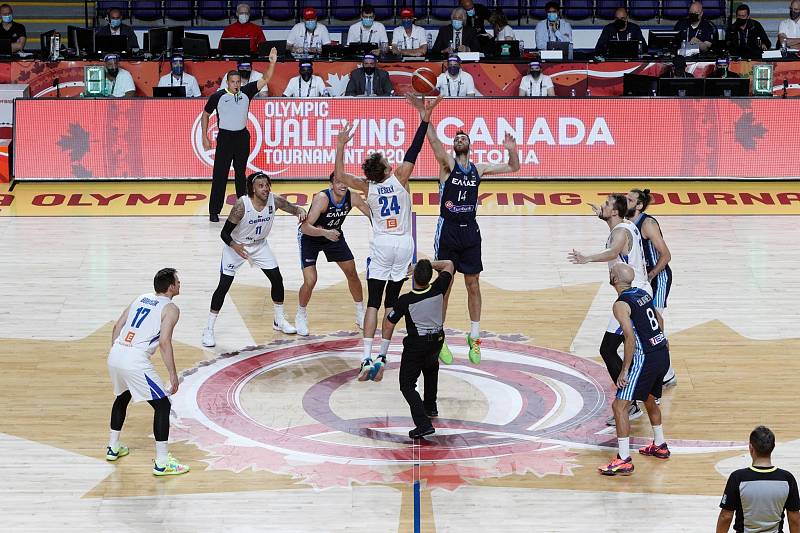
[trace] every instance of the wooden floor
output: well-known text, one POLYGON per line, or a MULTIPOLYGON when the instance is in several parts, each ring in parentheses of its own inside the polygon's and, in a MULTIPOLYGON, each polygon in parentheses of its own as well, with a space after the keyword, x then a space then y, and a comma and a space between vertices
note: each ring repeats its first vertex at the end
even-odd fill
MULTIPOLYGON (((299 339, 274 332, 266 279, 257 269, 242 268, 216 325, 217 349, 202 350, 200 338, 219 271, 219 227, 200 217, 0 218, 0 269, 8 287, 0 313, 0 507, 4 531, 268 531, 461 532, 711 531, 727 473, 746 464, 744 442, 754 425, 768 424, 779 438, 775 463, 800 474, 800 426, 797 422, 799 248, 796 244, 799 216, 667 216, 660 220, 673 254, 674 283, 667 316, 672 358, 680 383, 663 398, 665 434, 676 452, 667 462, 635 456, 636 473, 628 478, 604 478, 595 469, 613 454, 614 434, 604 427, 612 387, 596 355, 613 299, 605 265, 573 266, 565 259, 569 250, 600 250, 608 233, 604 224, 591 216, 481 217, 483 237, 484 363, 475 368, 466 361, 462 332, 468 328, 463 281, 458 277, 447 322, 457 362, 441 372, 437 438, 429 445, 414 447, 402 436, 410 423, 393 364, 382 383, 353 382, 360 351, 349 295, 338 268, 320 262, 318 286, 309 308, 312 336, 299 339), (151 407, 132 403, 122 436, 132 453, 114 464, 104 460, 112 392, 105 364, 112 323, 132 297, 149 289, 154 271, 165 266, 178 267, 182 281, 181 318, 175 333, 177 363, 184 379, 173 404, 172 453, 193 467, 187 476, 165 479, 151 476, 151 407)), ((293 221, 281 216, 269 237, 287 283, 287 313, 293 321, 301 277, 293 221)), ((370 238, 367 220, 357 216, 346 223, 347 237, 362 272, 370 238)), ((436 218, 418 218, 419 253, 431 254, 436 218)), ((644 416, 633 424, 633 435, 647 440, 651 430, 644 416)), ((399 361, 399 338, 391 350, 399 361)))

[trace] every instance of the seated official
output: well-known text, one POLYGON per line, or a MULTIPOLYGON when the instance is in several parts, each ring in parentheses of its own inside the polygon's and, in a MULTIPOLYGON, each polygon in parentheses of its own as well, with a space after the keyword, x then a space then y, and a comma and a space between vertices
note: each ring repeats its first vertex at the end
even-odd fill
POLYGON ((476 96, 476 91, 473 78, 469 73, 465 72, 461 69, 461 60, 457 55, 453 55, 448 58, 448 64, 447 71, 438 76, 436 88, 445 97, 469 97, 476 96))
POLYGON ((615 12, 615 20, 604 27, 596 44, 594 52, 596 56, 608 56, 608 43, 611 41, 638 41, 640 44, 640 50, 647 50, 647 43, 639 26, 628 19, 628 13, 626 8, 620 7, 615 12))
POLYGON ((301 61, 299 64, 299 75, 289 80, 286 88, 283 94, 284 97, 307 98, 330 96, 328 91, 322 78, 313 74, 313 65, 311 61, 301 61))
POLYGON ((184 71, 184 58, 179 55, 175 55, 171 60, 171 73, 161 77, 158 84, 159 87, 164 87, 181 86, 185 87, 186 97, 198 97, 202 96, 197 79, 192 75, 184 71))
POLYGON ((250 39, 250 51, 253 53, 257 52, 259 43, 266 42, 266 38, 260 25, 250 22, 250 8, 248 4, 240 3, 237 7, 236 11, 237 15, 237 21, 224 28, 221 38, 246 38, 250 39))
POLYGON ((466 18, 466 13, 463 8, 457 7, 452 11, 450 24, 440 28, 436 39, 433 45, 433 53, 440 54, 448 54, 460 52, 480 52, 480 44, 476 30, 472 28, 465 27, 464 22, 466 18))
POLYGON ((427 33, 424 28, 415 24, 415 17, 413 9, 409 7, 403 7, 400 12, 400 19, 401 25, 397 27, 393 30, 392 41, 392 49, 395 54, 405 56, 412 56, 416 57, 423 56, 427 53, 427 33))
POLYGON ((488 19, 493 28, 494 41, 513 41, 518 40, 513 29, 510 25, 506 16, 502 9, 498 8, 488 19))
POLYGON ((394 95, 394 89, 387 71, 377 68, 377 59, 375 55, 367 54, 364 57, 361 68, 356 68, 351 72, 345 93, 346 96, 390 96, 394 95))
POLYGON ((14 21, 12 7, 8 4, 2 4, 0 7, 0 17, 2 17, 2 23, 0 23, 0 39, 6 39, 11 41, 11 50, 13 54, 19 52, 24 49, 26 42, 26 29, 24 25, 14 21))
POLYGON ((784 46, 788 48, 796 48, 800 47, 800 0, 792 0, 790 4, 789 13, 789 18, 780 22, 776 42, 776 47, 780 48, 784 46))
MULTIPOLYGON (((263 78, 262 72, 252 71, 252 64, 246 60, 239 60, 237 63, 237 68, 241 81, 241 86, 243 86, 250 82, 255 82, 263 78)), ((221 82, 220 89, 224 89, 227 88, 228 75, 227 71, 221 82)), ((268 96, 268 86, 264 84, 264 86, 257 96, 268 96)))
POLYGON ((122 11, 117 8, 113 8, 108 11, 107 18, 108 24, 102 26, 97 29, 96 35, 101 36, 112 36, 114 35, 126 37, 127 41, 126 48, 128 52, 139 49, 139 44, 138 39, 132 27, 122 22, 122 11))
POLYGON ((679 32, 677 39, 679 46, 682 41, 690 45, 697 45, 701 53, 707 52, 711 50, 713 43, 718 38, 718 32, 716 27, 712 22, 703 19, 703 8, 702 3, 698 1, 693 1, 689 7, 689 12, 686 18, 678 21, 675 25, 673 29, 679 32))
POLYGON ((728 53, 733 56, 749 59, 760 59, 764 51, 770 48, 771 42, 763 27, 760 23, 750 17, 750 9, 748 5, 744 4, 740 4, 735 11, 736 18, 726 31, 726 41, 728 53))
POLYGON ((380 22, 375 21, 375 12, 372 6, 365 3, 361 9, 361 16, 360 21, 350 26, 347 36, 346 43, 347 45, 359 43, 373 43, 379 46, 382 43, 388 43, 388 36, 384 25, 380 22))
POLYGON ((685 57, 677 54, 673 59, 669 69, 663 73, 660 77, 669 78, 694 78, 693 74, 687 71, 687 62, 685 57))
POLYGON ((738 74, 729 70, 729 60, 725 58, 719 58, 716 62, 716 68, 709 77, 712 78, 739 78, 742 77, 738 74))
POLYGON ((119 67, 119 55, 115 54, 108 54, 104 57, 105 67, 105 83, 103 91, 103 96, 118 98, 135 96, 136 88, 132 76, 129 71, 119 67))
POLYGON ((302 12, 303 21, 294 25, 287 38, 287 50, 292 53, 319 53, 323 45, 329 45, 331 40, 326 26, 318 22, 318 17, 316 9, 312 7, 305 7, 302 12))
POLYGON ((560 6, 558 2, 550 1, 545 5, 546 19, 538 22, 535 29, 536 47, 540 50, 547 50, 547 42, 573 42, 573 31, 571 26, 568 21, 560 19, 560 6))
POLYGON ((521 79, 519 89, 519 96, 524 97, 538 97, 555 96, 554 86, 552 78, 542 73, 541 63, 538 61, 532 61, 529 65, 529 73, 521 79))

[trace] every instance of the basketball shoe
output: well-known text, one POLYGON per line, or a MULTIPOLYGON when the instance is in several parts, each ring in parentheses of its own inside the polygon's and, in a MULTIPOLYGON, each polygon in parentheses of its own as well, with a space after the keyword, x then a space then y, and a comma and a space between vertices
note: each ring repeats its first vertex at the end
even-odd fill
POLYGON ((671 453, 669 450, 666 441, 662 444, 657 446, 653 441, 651 444, 645 447, 638 449, 640 454, 648 456, 652 456, 661 459, 666 459, 670 457, 671 453))
POLYGON ((449 365, 453 363, 453 355, 446 341, 443 343, 439 353, 439 358, 444 364, 449 365))
POLYGON ((297 333, 297 331, 294 326, 293 326, 287 321, 285 317, 283 317, 279 320, 274 320, 273 325, 273 330, 280 331, 286 334, 293 334, 297 333))
POLYGON ((378 382, 382 380, 384 373, 387 361, 387 356, 384 354, 377 357, 368 376, 368 379, 378 382))
POLYGON ((298 311, 296 315, 296 319, 295 323, 296 333, 301 336, 305 336, 309 335, 309 331, 307 319, 307 316, 298 311))
POLYGON ((610 476, 619 475, 627 476, 632 474, 634 470, 634 466, 631 457, 623 460, 618 456, 608 464, 597 468, 601 474, 610 476))
POLYGON ((152 474, 157 476, 178 475, 186 473, 190 471, 190 467, 187 465, 179 463, 178 460, 169 453, 167 465, 159 465, 157 461, 154 460, 154 464, 152 474))
POLYGON ((469 358, 470 362, 476 365, 480 363, 481 359, 481 338, 472 339, 470 335, 467 335, 467 340, 469 347, 469 358))
POLYGON ((114 461, 129 454, 129 448, 121 444, 120 444, 115 451, 111 446, 107 447, 106 459, 109 461, 114 461))
POLYGON ((213 329, 205 328, 202 335, 202 345, 205 347, 215 347, 215 338, 213 329))
POLYGON ((371 357, 366 359, 362 360, 360 370, 358 376, 358 381, 368 381, 370 375, 373 371, 373 363, 371 357))

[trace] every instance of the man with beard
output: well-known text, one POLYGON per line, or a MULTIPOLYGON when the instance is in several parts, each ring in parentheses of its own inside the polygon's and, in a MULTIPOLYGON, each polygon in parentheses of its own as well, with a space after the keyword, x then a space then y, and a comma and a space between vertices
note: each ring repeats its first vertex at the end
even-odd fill
POLYGON ((524 97, 555 96, 554 85, 550 76, 543 75, 540 61, 532 61, 529 65, 529 73, 521 79, 519 89, 519 96, 524 97))
POLYGON ((777 38, 777 46, 780 47, 784 46, 788 48, 797 48, 800 44, 800 0, 792 0, 789 12, 789 18, 780 22, 777 38))
POLYGON ((119 67, 119 55, 115 54, 108 54, 104 57, 105 65, 105 85, 103 94, 114 98, 131 97, 135 97, 136 88, 132 76, 128 70, 119 67))
POLYGON ((313 65, 311 61, 302 61, 299 65, 299 75, 290 79, 283 94, 284 97, 307 98, 311 98, 325 96, 330 96, 321 77, 317 76, 313 74, 313 65))
MULTIPOLYGON (((467 341, 469 348, 469 359, 474 364, 479 364, 481 356, 480 323, 482 303, 479 281, 480 273, 483 269, 481 254, 481 236, 476 216, 479 199, 478 189, 483 176, 512 173, 520 170, 516 141, 510 134, 506 134, 502 144, 508 152, 508 162, 501 164, 475 164, 470 161, 470 138, 464 131, 458 131, 453 141, 454 157, 445 150, 433 126, 427 130, 428 141, 440 166, 440 212, 434 244, 436 260, 449 260, 454 263, 456 271, 463 274, 468 297, 470 325, 467 341)), ((454 359, 445 342, 440 353, 441 360, 446 364, 451 364, 454 359)), ((422 115, 425 110, 424 100, 420 98, 410 100, 422 115)), ((449 288, 444 298, 445 312, 450 292, 449 288)))
POLYGON ((644 38, 640 27, 636 24, 628 20, 628 10, 624 7, 618 7, 615 12, 615 20, 604 27, 596 44, 594 52, 596 56, 608 56, 608 43, 611 41, 639 41, 641 50, 647 50, 647 44, 644 38))
MULTIPOLYGON (((652 296, 652 289, 647 275, 646 264, 640 233, 636 225, 624 218, 628 212, 627 196, 620 194, 608 195, 606 202, 600 207, 590 204, 596 215, 608 225, 610 232, 605 249, 599 253, 588 255, 573 249, 568 255, 569 261, 574 264, 584 264, 592 262, 607 262, 609 270, 622 261, 632 267, 636 276, 631 286, 642 289, 652 296)), ((623 331, 616 317, 612 315, 600 346, 600 352, 613 383, 617 383, 622 367, 622 361, 617 351, 624 339, 623 331)), ((634 401, 629 408, 630 419, 638 418, 642 412, 634 401)), ((613 414, 606 422, 610 425, 615 425, 613 414)))

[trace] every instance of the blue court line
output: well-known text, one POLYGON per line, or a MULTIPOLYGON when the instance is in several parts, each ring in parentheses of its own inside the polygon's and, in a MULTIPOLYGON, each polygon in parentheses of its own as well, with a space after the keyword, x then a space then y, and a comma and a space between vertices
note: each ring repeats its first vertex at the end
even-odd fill
POLYGON ((414 246, 413 256, 412 263, 417 263, 417 217, 416 212, 412 211, 412 220, 411 218, 412 226, 412 238, 414 246))
POLYGON ((415 479, 413 488, 414 502, 414 533, 421 533, 420 505, 420 481, 415 479))

